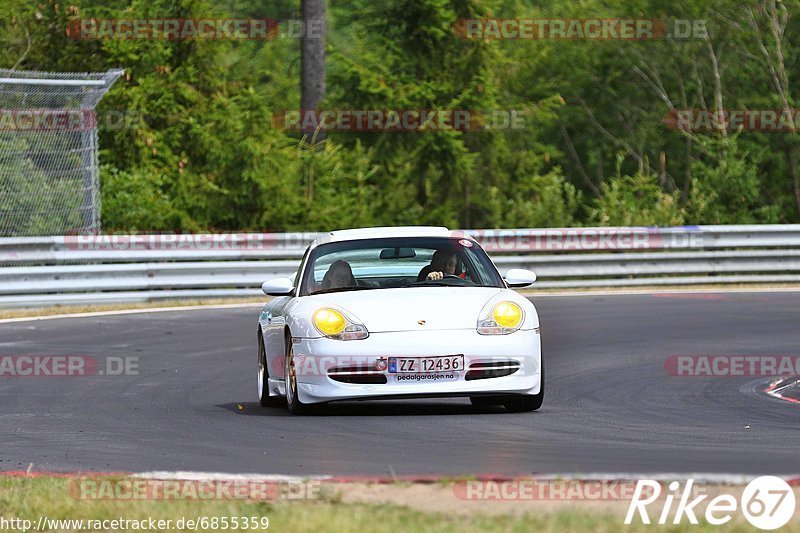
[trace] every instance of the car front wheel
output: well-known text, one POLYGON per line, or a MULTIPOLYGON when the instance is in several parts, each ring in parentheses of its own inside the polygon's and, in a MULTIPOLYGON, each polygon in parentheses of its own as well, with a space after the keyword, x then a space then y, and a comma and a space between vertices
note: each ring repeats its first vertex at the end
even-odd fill
POLYGON ((503 405, 505 399, 501 396, 471 396, 470 398, 471 404, 475 407, 488 407, 498 405, 503 405))
POLYGON ((490 396, 473 396, 469 399, 474 407, 487 407, 497 405, 502 405, 510 412, 527 412, 539 410, 543 404, 544 394, 544 361, 542 360, 540 379, 541 384, 539 393, 535 395, 512 395, 490 396))
POLYGON ((263 338, 260 330, 257 335, 258 349, 258 393, 260 405, 266 407, 278 406, 281 402, 281 398, 276 396, 269 396, 269 377, 266 353, 264 346, 263 338))
POLYGON ((508 412, 527 412, 539 410, 543 402, 543 394, 540 393, 532 396, 519 396, 511 397, 504 401, 503 404, 508 412))
POLYGON ((540 391, 535 395, 524 395, 508 397, 503 403, 507 411, 512 412, 527 412, 539 410, 543 403, 545 387, 545 380, 544 359, 541 360, 540 383, 540 391))
POLYGON ((287 335, 287 341, 285 363, 285 381, 286 399, 289 412, 293 414, 305 414, 308 410, 308 406, 302 403, 298 397, 297 376, 292 340, 290 335, 287 335))

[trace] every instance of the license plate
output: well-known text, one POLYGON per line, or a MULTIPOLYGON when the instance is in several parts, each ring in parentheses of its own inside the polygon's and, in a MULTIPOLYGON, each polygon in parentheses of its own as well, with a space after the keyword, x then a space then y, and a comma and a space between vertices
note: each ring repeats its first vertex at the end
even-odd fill
POLYGON ((453 355, 451 356, 419 357, 389 357, 388 373, 424 373, 445 371, 459 371, 464 369, 464 355, 453 355))

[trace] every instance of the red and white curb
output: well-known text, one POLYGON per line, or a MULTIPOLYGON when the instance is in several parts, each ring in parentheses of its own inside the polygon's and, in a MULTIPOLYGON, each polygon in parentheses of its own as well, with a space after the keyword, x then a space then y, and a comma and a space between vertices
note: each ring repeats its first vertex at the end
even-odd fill
MULTIPOLYGON (((533 479, 539 481, 606 481, 611 482, 634 481, 645 479, 657 481, 676 481, 683 482, 691 479, 696 483, 719 485, 745 485, 761 475, 702 473, 597 473, 575 474, 534 474, 514 476, 501 474, 483 474, 463 476, 455 475, 403 475, 381 476, 286 475, 282 474, 236 473, 181 471, 153 471, 140 473, 117 471, 54 472, 17 470, 19 471, 0 471, 0 477, 38 478, 45 477, 65 478, 96 477, 127 477, 160 480, 199 481, 262 481, 290 483, 317 481, 332 483, 389 484, 400 482, 425 484, 468 480, 504 482, 533 479)), ((800 474, 776 476, 793 486, 800 486, 800 474)))
POLYGON ((764 392, 769 396, 783 401, 795 404, 800 404, 800 376, 787 379, 783 379, 772 382, 764 392), (787 395, 787 392, 792 392, 791 396, 787 395))

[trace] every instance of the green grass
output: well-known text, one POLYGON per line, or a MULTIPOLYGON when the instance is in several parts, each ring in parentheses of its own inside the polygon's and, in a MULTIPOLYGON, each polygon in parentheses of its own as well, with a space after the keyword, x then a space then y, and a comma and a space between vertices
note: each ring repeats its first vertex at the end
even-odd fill
MULTIPOLYGON (((356 504, 340 503, 338 490, 321 490, 321 499, 313 501, 248 502, 244 501, 113 501, 79 500, 69 494, 67 479, 48 477, 25 478, 17 477, 0 477, 0 517, 10 518, 17 517, 29 519, 35 524, 42 515, 52 519, 110 520, 120 518, 140 520, 150 518, 176 521, 182 517, 194 519, 198 517, 268 517, 270 531, 313 532, 362 532, 428 531, 462 533, 472 532, 587 531, 593 532, 640 531, 721 531, 713 526, 682 526, 665 527, 640 525, 623 526, 624 509, 618 514, 607 511, 555 506, 544 512, 521 515, 511 514, 487 515, 473 509, 461 514, 429 513, 394 505, 356 504)), ((751 531, 745 522, 737 518, 735 524, 727 524, 724 531, 751 531)), ((136 529, 100 529, 99 531, 132 531, 136 529)), ((220 531, 220 528, 200 528, 196 531, 220 531)), ((795 521, 787 531, 800 531, 795 521)), ((172 531, 192 531, 173 527, 172 531)), ((69 533, 80 529, 60 529, 69 533)))

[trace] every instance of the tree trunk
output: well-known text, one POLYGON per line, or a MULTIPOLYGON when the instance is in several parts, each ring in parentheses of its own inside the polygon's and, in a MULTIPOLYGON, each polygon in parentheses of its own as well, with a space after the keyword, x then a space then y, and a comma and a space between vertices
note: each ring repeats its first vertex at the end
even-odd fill
POLYGON ((789 173, 792 180, 792 184, 795 210, 797 214, 800 214, 800 179, 797 168, 798 162, 798 145, 793 143, 788 148, 788 161, 789 173))
POLYGON ((470 191, 468 178, 465 175, 463 186, 463 193, 464 207, 462 223, 462 227, 466 229, 471 228, 471 222, 470 211, 471 207, 470 202, 470 191))
MULTIPOLYGON (((302 0, 302 12, 304 23, 304 31, 301 44, 301 108, 304 112, 308 110, 316 110, 319 103, 324 98, 326 73, 325 66, 325 36, 326 26, 325 22, 326 8, 326 0, 302 0)), ((320 130, 319 132, 309 131, 304 132, 310 137, 309 141, 322 141, 325 137, 325 132, 320 130)))

